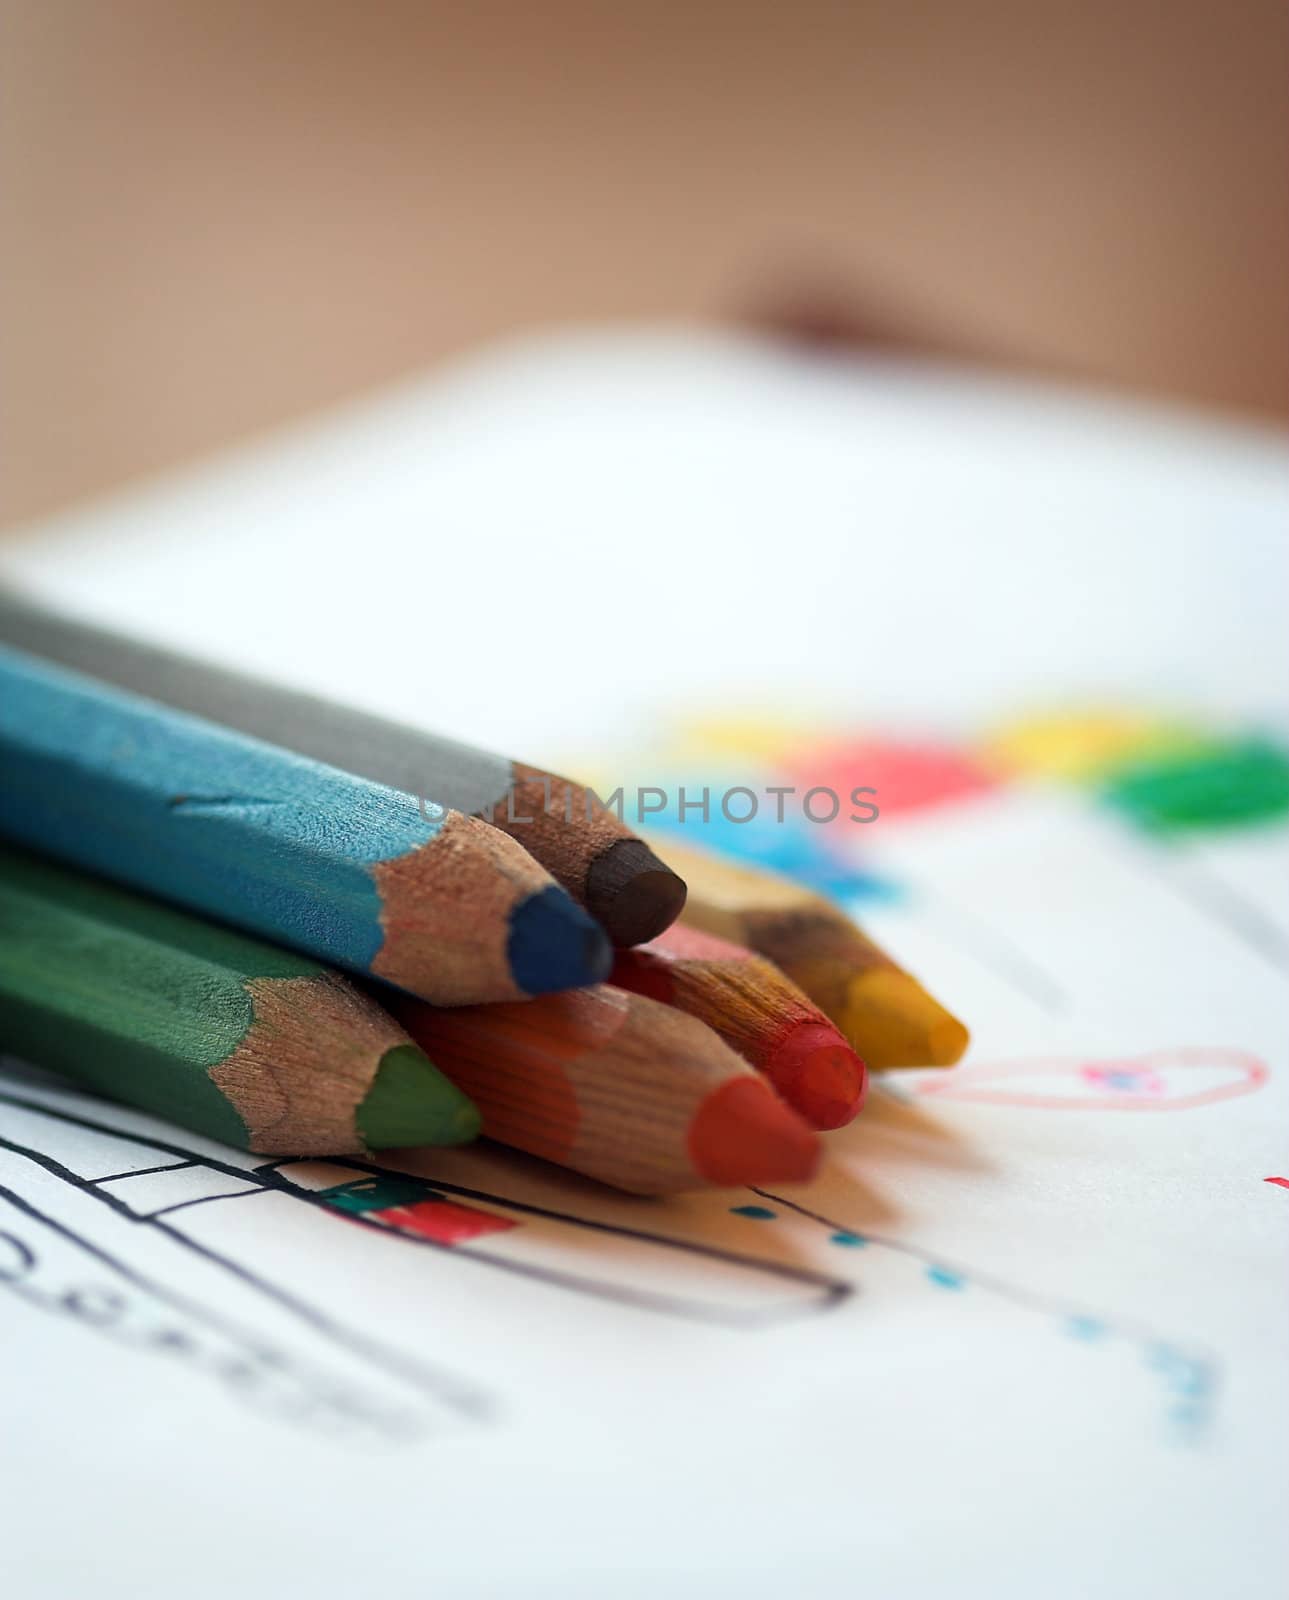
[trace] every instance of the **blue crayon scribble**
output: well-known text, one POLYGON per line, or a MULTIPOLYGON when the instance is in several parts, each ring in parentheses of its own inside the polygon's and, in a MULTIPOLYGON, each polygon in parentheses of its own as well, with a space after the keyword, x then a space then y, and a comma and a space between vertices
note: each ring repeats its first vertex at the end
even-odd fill
POLYGON ((1105 1338, 1109 1330, 1105 1323, 1099 1319, 1091 1316, 1077 1315, 1065 1319, 1065 1329, 1070 1335, 1084 1341, 1091 1342, 1105 1338))
POLYGON ((976 1270, 956 1270, 928 1258, 917 1245, 880 1235, 865 1235, 841 1226, 839 1221, 771 1190, 752 1189, 754 1193, 799 1216, 827 1228, 830 1243, 867 1247, 900 1255, 920 1264, 923 1280, 940 1289, 961 1291, 969 1287, 1003 1298, 1030 1311, 1042 1311, 1049 1327, 1088 1344, 1126 1341, 1140 1350, 1144 1365, 1156 1374, 1167 1398, 1164 1414, 1171 1442, 1193 1447, 1212 1426, 1220 1387, 1220 1366, 1217 1359, 1197 1349, 1187 1350, 1153 1336, 1141 1326, 1075 1309, 1069 1304, 976 1270))
POLYGON ((965 1286, 965 1279, 958 1274, 938 1265, 930 1264, 925 1269, 927 1279, 939 1287, 952 1290, 962 1290, 965 1286))

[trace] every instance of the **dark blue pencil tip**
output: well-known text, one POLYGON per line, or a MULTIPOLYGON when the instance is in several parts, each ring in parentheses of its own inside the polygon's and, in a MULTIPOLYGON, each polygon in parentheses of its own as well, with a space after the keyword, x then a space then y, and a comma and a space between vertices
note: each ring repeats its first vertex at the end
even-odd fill
POLYGON ((507 954, 513 980, 524 992, 533 995, 586 986, 606 979, 612 966, 612 949, 601 927, 559 887, 552 885, 522 900, 512 911, 507 954))

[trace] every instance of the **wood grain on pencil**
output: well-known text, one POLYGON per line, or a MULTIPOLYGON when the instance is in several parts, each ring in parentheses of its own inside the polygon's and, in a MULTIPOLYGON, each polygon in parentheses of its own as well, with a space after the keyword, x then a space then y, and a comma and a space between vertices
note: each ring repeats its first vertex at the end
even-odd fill
POLYGON ((488 751, 243 674, 76 619, 12 593, 0 594, 0 639, 20 649, 398 791, 446 810, 482 817, 523 846, 599 922, 616 945, 630 945, 655 936, 674 920, 684 902, 685 884, 588 789, 559 776, 488 751))
POLYGON ((478 1132, 479 1116, 465 1095, 437 1070, 386 1012, 341 977, 304 958, 82 873, 0 845, 0 1032, 5 1048, 99 1091, 227 1143, 270 1154, 357 1154, 369 1148, 464 1142, 478 1132))
POLYGON ((817 1137, 725 1043, 695 1019, 648 999, 605 985, 520 1004, 439 1009, 396 996, 389 1003, 409 1033, 480 1108, 485 1135, 626 1190, 662 1194, 701 1186, 804 1181, 813 1174, 821 1153, 817 1137))
POLYGON ((679 924, 640 948, 617 952, 611 982, 675 1007, 703 1021, 772 1083, 779 1095, 817 1129, 834 1129, 847 1123, 861 1110, 866 1088, 866 1065, 831 1021, 771 962, 744 947, 691 927, 679 924))
POLYGON ((602 931, 525 851, 479 820, 418 805, 415 799, 9 648, 0 647, 0 827, 22 842, 360 973, 371 973, 442 1004, 513 998, 592 982, 606 975, 612 955, 602 931))
POLYGON ((771 960, 831 1019, 873 1069, 951 1065, 960 1059, 970 1039, 966 1027, 829 901, 781 875, 668 843, 661 847, 690 885, 683 923, 746 946, 771 960))

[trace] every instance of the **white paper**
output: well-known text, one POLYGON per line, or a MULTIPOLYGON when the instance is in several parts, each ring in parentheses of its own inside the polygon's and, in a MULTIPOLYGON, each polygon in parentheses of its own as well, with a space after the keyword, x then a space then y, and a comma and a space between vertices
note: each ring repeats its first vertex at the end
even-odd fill
MULTIPOLYGON (((371 1175, 355 1163, 263 1163, 14 1068, 0 1084, 0 1297, 5 1572, 11 1594, 347 1596, 380 1588, 455 1595, 1264 1596, 1285 1571, 1285 1222, 1286 1028, 1287 829, 1271 826, 1174 848, 1152 842, 1072 788, 1014 782, 985 797, 864 829, 864 859, 905 886, 900 900, 860 906, 867 926, 973 1026, 973 1048, 958 1073, 887 1075, 810 1187, 638 1201, 494 1149, 426 1153, 404 1164, 433 1195, 504 1225, 448 1247, 358 1224, 318 1197, 371 1175)), ((632 739, 644 707, 792 699, 857 722, 958 729, 1057 696, 1132 697, 1228 720, 1284 715, 1289 451, 1268 436, 1085 398, 874 365, 817 366, 748 344, 667 334, 603 335, 520 348, 39 530, 6 552, 3 576, 93 615, 539 760, 632 739)))

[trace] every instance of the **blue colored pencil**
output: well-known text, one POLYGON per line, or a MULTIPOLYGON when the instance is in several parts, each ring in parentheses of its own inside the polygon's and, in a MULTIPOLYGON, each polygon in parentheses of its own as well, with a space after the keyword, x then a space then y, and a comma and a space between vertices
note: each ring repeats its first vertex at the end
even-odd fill
POLYGON ((515 841, 476 819, 445 810, 8 648, 0 647, 0 833, 348 969, 381 978, 439 1005, 508 1000, 593 983, 606 976, 612 953, 601 930, 515 841))

